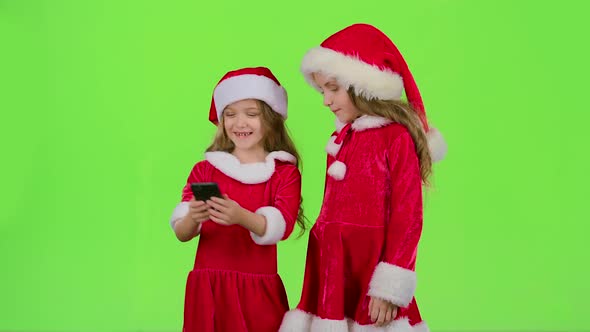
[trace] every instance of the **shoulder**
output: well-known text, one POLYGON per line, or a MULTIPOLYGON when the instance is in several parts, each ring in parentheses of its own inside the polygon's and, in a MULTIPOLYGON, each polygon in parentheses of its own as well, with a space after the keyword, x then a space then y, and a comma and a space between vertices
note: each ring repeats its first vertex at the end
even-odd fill
POLYGON ((376 144, 383 143, 381 144, 392 145, 395 143, 409 140, 412 141, 412 138, 407 127, 401 124, 394 122, 390 122, 382 126, 369 129, 365 130, 359 132, 361 139, 366 139, 370 140, 376 144))

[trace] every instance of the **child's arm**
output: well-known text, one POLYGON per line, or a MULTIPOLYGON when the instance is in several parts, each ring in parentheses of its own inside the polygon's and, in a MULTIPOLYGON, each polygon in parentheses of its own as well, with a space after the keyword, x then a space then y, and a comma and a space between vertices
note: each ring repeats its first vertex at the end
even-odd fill
POLYGON ((252 239, 259 245, 273 245, 288 238, 293 230, 298 216, 301 199, 301 175, 297 167, 293 166, 284 170, 281 174, 281 181, 275 195, 273 204, 270 206, 265 206, 260 208, 255 211, 256 214, 263 216, 266 221, 266 227, 263 233, 251 232, 252 239))
POLYGON ((301 176, 299 171, 294 165, 281 173, 281 180, 272 204, 271 206, 265 206, 258 208, 255 212, 251 212, 243 208, 236 202, 227 196, 223 199, 213 197, 212 200, 205 202, 213 208, 209 210, 211 220, 219 224, 228 225, 238 224, 250 231, 253 241, 260 245, 272 245, 289 236, 294 227, 297 217, 301 200, 301 176))
POLYGON ((209 215, 207 211, 207 205, 201 201, 195 201, 190 187, 190 183, 195 182, 202 182, 203 177, 201 175, 199 164, 196 164, 193 168, 187 179, 187 182, 183 189, 182 196, 182 200, 175 208, 170 221, 171 226, 174 231, 176 236, 180 241, 185 242, 190 240, 200 234, 201 226, 202 222, 209 219, 209 215))
POLYGON ((177 219, 173 226, 175 234, 180 241, 184 242, 188 241, 197 236, 200 232, 202 222, 209 219, 208 208, 204 202, 200 201, 195 201, 193 197, 188 203, 189 207, 189 210, 184 217, 177 219))
POLYGON ((232 200, 229 196, 224 194, 224 198, 213 197, 205 203, 211 207, 209 211, 211 218, 211 220, 219 224, 227 226, 237 224, 260 236, 265 233, 266 227, 266 220, 264 216, 251 212, 246 209, 241 207, 236 201, 232 200))
POLYGON ((423 215, 422 204, 422 184, 418 157, 417 157, 413 141, 409 133, 405 132, 395 139, 388 154, 388 163, 392 186, 388 219, 385 230, 385 243, 380 262, 376 267, 370 282, 368 294, 373 297, 383 299, 401 307, 407 307, 412 300, 416 286, 415 263, 419 239, 421 235, 423 215))

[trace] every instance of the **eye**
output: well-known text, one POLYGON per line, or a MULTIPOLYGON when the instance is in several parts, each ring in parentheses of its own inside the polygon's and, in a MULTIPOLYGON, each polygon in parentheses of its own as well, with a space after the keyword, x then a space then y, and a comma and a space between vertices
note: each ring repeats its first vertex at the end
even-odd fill
POLYGON ((226 112, 224 115, 229 118, 231 118, 235 116, 235 113, 231 112, 226 112))
POLYGON ((258 113, 247 113, 247 116, 251 118, 256 117, 260 114, 258 113))

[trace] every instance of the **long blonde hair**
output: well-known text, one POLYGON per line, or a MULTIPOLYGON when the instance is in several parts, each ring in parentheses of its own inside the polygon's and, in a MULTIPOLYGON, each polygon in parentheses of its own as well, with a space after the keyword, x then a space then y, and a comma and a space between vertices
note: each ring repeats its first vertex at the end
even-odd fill
POLYGON ((347 90, 352 102, 362 114, 384 117, 402 125, 406 127, 413 139, 419 161, 422 182, 426 185, 430 184, 428 180, 432 172, 432 161, 425 132, 421 121, 417 113, 406 101, 394 100, 368 99, 355 93, 353 86, 347 90))
MULTIPOLYGON (((302 170, 302 163, 298 152, 287 130, 284 119, 280 114, 272 110, 271 106, 260 100, 256 100, 258 107, 261 112, 261 120, 263 136, 263 149, 268 152, 277 151, 284 151, 293 155, 296 159, 296 166, 302 170)), ((230 153, 234 151, 235 146, 227 134, 224 127, 224 118, 222 114, 219 120, 216 133, 212 143, 207 149, 206 152, 218 151, 222 151, 230 153)), ((299 238, 304 233, 307 228, 307 219, 304 214, 303 207, 303 198, 301 201, 296 221, 300 228, 299 238)))

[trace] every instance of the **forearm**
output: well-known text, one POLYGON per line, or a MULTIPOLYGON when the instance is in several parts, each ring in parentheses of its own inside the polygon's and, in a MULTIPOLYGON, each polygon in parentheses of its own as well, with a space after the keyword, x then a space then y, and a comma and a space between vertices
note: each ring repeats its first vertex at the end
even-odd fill
POLYGON ((267 224, 266 218, 262 215, 254 213, 244 209, 242 218, 240 218, 240 225, 248 230, 253 233, 259 236, 263 236, 266 231, 266 222, 267 224))
POLYGON ((189 214, 187 215, 177 221, 174 225, 174 231, 177 237, 180 241, 185 242, 190 240, 199 234, 201 223, 196 223, 198 222, 193 221, 189 214))

